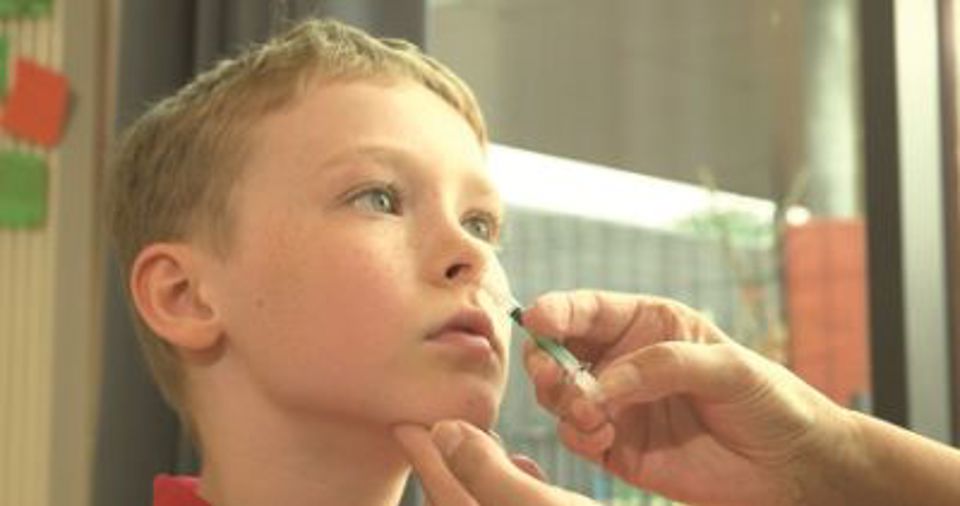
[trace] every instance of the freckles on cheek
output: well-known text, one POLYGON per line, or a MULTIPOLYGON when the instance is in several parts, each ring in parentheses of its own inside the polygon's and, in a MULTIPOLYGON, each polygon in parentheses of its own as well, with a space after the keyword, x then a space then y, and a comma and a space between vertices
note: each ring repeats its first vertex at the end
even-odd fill
POLYGON ((333 270, 333 274, 323 292, 327 294, 324 313, 328 314, 331 330, 346 337, 356 351, 358 357, 369 351, 374 356, 381 353, 381 347, 409 331, 412 315, 409 301, 416 299, 400 287, 404 285, 403 274, 384 265, 358 256, 347 266, 333 270))
POLYGON ((233 274, 238 278, 234 284, 234 296, 246 301, 239 311, 251 311, 244 319, 255 318, 259 319, 269 316, 273 320, 303 304, 310 302, 309 286, 314 283, 309 278, 302 262, 292 249, 284 249, 284 244, 280 242, 272 242, 273 236, 265 236, 262 240, 270 245, 261 245, 255 257, 248 257, 249 261, 240 271, 233 274))
POLYGON ((293 283, 308 279, 312 264, 323 263, 317 258, 323 255, 324 249, 314 245, 306 231, 294 224, 296 220, 279 218, 264 220, 259 228, 263 231, 251 241, 256 242, 250 246, 250 250, 256 252, 254 259, 256 273, 261 277, 260 284, 275 285, 279 282, 293 283))
POLYGON ((397 298, 403 290, 408 277, 400 266, 386 258, 385 254, 377 255, 360 248, 345 251, 340 255, 336 266, 328 266, 327 269, 332 271, 336 277, 335 284, 347 298, 365 305, 389 303, 393 299, 397 298))

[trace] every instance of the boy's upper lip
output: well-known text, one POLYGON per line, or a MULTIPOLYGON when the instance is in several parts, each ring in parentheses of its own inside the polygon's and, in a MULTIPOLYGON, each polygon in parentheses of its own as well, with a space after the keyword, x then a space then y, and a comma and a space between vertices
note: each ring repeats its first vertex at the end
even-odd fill
POLYGON ((428 334, 428 339, 432 339, 446 332, 459 331, 484 337, 489 341, 497 356, 503 358, 504 348, 495 334, 493 323, 487 313, 478 309, 462 309, 449 318, 440 326, 428 334))

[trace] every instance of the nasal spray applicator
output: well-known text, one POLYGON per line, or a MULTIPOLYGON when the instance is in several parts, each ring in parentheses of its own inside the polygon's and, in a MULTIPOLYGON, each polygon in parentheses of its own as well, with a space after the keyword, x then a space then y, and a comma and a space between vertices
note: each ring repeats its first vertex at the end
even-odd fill
POLYGON ((482 287, 492 298, 497 307, 505 313, 518 325, 525 330, 528 335, 540 349, 547 353, 562 369, 565 381, 578 387, 587 398, 596 399, 601 395, 597 380, 589 371, 587 366, 582 363, 568 350, 562 345, 553 339, 536 335, 525 328, 522 319, 523 307, 512 294, 506 274, 498 260, 492 258, 481 281, 482 287))

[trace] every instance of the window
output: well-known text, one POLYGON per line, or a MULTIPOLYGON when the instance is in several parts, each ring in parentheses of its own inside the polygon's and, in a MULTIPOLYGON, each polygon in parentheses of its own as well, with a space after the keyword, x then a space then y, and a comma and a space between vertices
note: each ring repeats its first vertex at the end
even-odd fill
MULTIPOLYGON (((529 300, 543 291, 581 287, 651 293, 675 298, 710 315, 735 339, 786 365, 841 404, 861 409, 870 408, 865 220, 863 207, 858 14, 857 1, 741 0, 721 2, 632 0, 501 0, 493 1, 450 0, 430 3, 427 48, 471 83, 485 109, 494 142, 489 161, 509 204, 503 261, 520 299, 529 300)), ((611 504, 670 504, 619 484, 571 456, 556 442, 551 419, 537 408, 516 359, 499 429, 512 448, 534 455, 555 482, 611 504)))

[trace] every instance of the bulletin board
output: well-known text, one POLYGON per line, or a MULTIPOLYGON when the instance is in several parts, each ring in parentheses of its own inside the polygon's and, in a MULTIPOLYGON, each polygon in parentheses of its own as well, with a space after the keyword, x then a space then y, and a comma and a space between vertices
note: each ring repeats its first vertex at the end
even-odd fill
POLYGON ((68 96, 68 84, 60 69, 61 54, 57 49, 60 45, 54 20, 53 0, 0 0, 0 108, 0 131, 4 139, 0 147, 0 230, 35 229, 43 228, 47 217, 49 158, 59 144, 67 114, 68 96))
POLYGON ((67 86, 59 71, 62 63, 59 0, 0 0, 0 179, 0 505, 50 505, 50 474, 47 456, 51 451, 53 325, 48 310, 54 300, 55 208, 60 166, 58 148, 65 119, 47 116, 66 113, 67 86))

